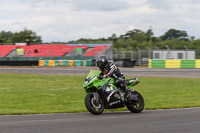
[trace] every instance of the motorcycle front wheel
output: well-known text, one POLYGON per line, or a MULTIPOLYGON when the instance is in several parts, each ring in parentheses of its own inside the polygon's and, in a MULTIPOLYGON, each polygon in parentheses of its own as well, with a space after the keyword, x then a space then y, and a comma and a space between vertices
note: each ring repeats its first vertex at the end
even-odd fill
POLYGON ((130 95, 134 95, 137 96, 137 101, 127 101, 126 103, 126 107, 133 113, 140 113, 144 108, 144 100, 142 96, 139 92, 135 91, 131 91, 132 94, 130 95))
POLYGON ((93 114, 96 115, 100 115, 104 110, 104 104, 101 98, 99 97, 98 101, 97 102, 94 98, 94 94, 87 94, 85 97, 85 105, 88 111, 93 114))

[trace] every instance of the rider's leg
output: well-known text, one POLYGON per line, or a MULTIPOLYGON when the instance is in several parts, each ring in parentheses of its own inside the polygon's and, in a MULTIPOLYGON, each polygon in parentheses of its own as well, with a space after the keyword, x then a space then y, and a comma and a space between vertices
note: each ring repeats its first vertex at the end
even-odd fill
POLYGON ((120 87, 125 93, 127 91, 128 89, 128 88, 126 84, 122 83, 121 82, 120 87))

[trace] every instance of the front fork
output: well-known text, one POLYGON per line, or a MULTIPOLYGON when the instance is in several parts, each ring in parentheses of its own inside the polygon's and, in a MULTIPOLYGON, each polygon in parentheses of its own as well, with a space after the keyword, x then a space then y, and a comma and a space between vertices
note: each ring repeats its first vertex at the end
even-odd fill
POLYGON ((93 93, 89 93, 92 94, 94 97, 93 96, 94 102, 99 103, 99 94, 95 92, 93 93))

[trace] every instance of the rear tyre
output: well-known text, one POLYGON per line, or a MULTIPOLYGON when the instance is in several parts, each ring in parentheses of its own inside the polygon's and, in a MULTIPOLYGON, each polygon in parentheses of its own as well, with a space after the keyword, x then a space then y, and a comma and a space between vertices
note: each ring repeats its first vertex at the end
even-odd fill
POLYGON ((94 94, 87 94, 85 97, 85 105, 88 111, 93 114, 96 115, 100 115, 104 110, 104 104, 100 96, 99 95, 98 104, 97 101, 94 100, 94 94))
POLYGON ((144 108, 144 100, 142 96, 139 92, 135 91, 131 91, 132 95, 138 96, 137 97, 137 101, 127 101, 126 103, 126 107, 133 113, 140 113, 144 108))

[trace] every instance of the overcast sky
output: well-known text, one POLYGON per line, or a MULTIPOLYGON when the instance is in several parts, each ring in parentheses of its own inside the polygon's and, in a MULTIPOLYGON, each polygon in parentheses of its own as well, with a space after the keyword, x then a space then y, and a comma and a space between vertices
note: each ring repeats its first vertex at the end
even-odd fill
POLYGON ((191 36, 195 36, 196 39, 200 37, 200 0, 0 0, 0 31, 8 31, 17 32, 22 30, 25 28, 32 30, 42 37, 43 42, 60 41, 67 41, 76 40, 82 38, 91 38, 93 39, 103 37, 107 38, 115 32, 118 36, 125 33, 130 30, 139 29, 147 32, 151 25, 155 36, 159 36, 164 34, 168 30, 172 28, 179 30, 184 30, 191 36))

